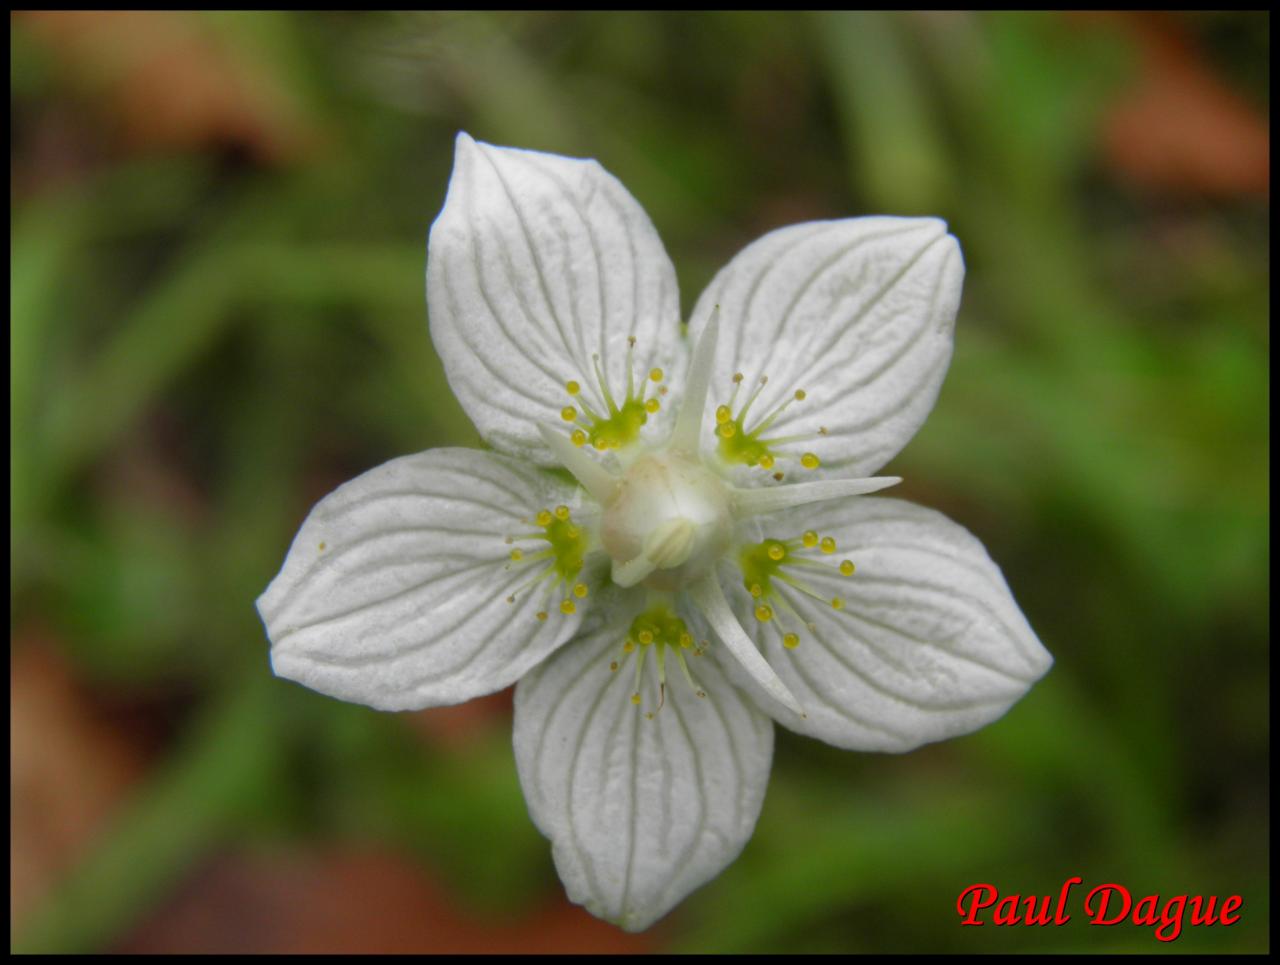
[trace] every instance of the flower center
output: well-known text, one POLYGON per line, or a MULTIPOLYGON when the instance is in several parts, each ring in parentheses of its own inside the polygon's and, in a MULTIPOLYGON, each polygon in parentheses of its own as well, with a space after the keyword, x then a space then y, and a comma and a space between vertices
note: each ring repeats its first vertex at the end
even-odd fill
POLYGON ((613 581, 625 587, 642 583, 651 589, 675 591, 702 577, 729 547, 732 531, 729 492, 722 480, 695 458, 670 450, 641 456, 621 478, 616 496, 605 509, 601 520, 600 541, 614 561, 613 581))

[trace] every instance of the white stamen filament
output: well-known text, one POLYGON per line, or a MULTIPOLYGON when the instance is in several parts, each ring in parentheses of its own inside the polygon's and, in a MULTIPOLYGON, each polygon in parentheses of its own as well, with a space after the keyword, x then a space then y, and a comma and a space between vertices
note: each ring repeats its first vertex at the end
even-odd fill
POLYGON ((554 455, 588 492, 594 500, 602 506, 608 506, 617 494, 618 480, 607 470, 584 452, 573 445, 571 441, 559 431, 545 424, 539 424, 538 428, 544 440, 554 455))
POLYGON ((694 548, 697 529, 695 524, 685 518, 674 518, 664 522, 649 534, 643 551, 640 556, 625 562, 615 561, 612 568, 613 582, 622 587, 633 586, 657 570, 677 567, 687 561, 694 548))
POLYGON ((690 597, 711 625, 720 640, 752 677, 769 695, 801 717, 806 717, 800 705, 745 632, 730 608, 715 574, 710 573, 689 588, 690 597))
POLYGON ((739 518, 763 514, 816 502, 867 494, 888 488, 901 482, 901 477, 868 477, 858 479, 826 480, 775 487, 751 489, 735 489, 731 497, 734 513, 739 518))
POLYGON ((635 586, 654 572, 658 568, 654 562, 642 554, 629 561, 623 562, 616 560, 612 561, 611 578, 616 585, 623 588, 635 586))
POLYGON ((663 569, 680 565, 688 559, 693 548, 696 525, 685 518, 676 518, 665 521, 649 534, 643 554, 654 562, 656 568, 663 569))
POLYGON ((688 371, 687 389, 676 424, 669 443, 670 448, 692 454, 698 451, 706 400, 716 348, 720 311, 716 304, 694 350, 688 371))

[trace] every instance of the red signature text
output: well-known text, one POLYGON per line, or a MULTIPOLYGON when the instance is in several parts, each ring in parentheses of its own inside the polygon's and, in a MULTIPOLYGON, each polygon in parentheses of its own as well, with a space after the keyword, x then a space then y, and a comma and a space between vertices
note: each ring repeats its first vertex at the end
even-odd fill
MULTIPOLYGON (((1153 928, 1154 937, 1161 942, 1172 942, 1180 936, 1186 926, 1232 925, 1239 920, 1243 900, 1239 894, 1227 897, 1175 895, 1162 901, 1158 894, 1145 895, 1136 900, 1128 888, 1115 882, 1096 885, 1083 896, 1080 908, 1093 925, 1112 926, 1125 923, 1153 928)), ((1071 877, 1065 881, 1056 895, 1023 895, 1015 893, 1002 896, 994 885, 980 882, 964 889, 957 899, 957 911, 964 926, 999 925, 1060 926, 1069 923, 1072 891, 1083 884, 1083 878, 1071 877)))

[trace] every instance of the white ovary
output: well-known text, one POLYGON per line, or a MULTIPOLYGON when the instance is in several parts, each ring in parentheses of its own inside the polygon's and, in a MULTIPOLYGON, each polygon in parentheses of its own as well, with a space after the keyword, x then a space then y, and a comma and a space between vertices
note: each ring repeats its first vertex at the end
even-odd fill
POLYGON ((670 449, 641 456, 619 480, 617 492, 603 511, 600 530, 601 543, 614 562, 613 581, 628 587, 642 582, 649 588, 668 592, 679 590, 705 575, 730 546, 732 531, 730 490, 720 477, 695 457, 670 449))

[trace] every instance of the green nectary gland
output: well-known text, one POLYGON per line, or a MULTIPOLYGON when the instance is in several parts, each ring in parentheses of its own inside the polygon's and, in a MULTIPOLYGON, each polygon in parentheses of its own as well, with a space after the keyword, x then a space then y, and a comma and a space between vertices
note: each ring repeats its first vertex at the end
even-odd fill
POLYGON ((729 463, 738 463, 750 466, 756 466, 764 456, 771 455, 768 445, 759 439, 756 434, 747 434, 739 419, 720 424, 717 431, 719 456, 729 463), (723 431, 726 426, 733 426, 734 430, 731 435, 726 436, 723 431))
MULTIPOLYGON (((684 621, 676 615, 666 600, 650 603, 649 608, 635 618, 632 622, 622 647, 624 656, 635 655, 635 688, 629 700, 639 708, 642 701, 643 678, 648 655, 652 649, 658 675, 659 691, 657 707, 643 715, 651 720, 665 703, 667 651, 671 647, 677 665, 696 697, 706 698, 706 692, 690 673, 684 651, 688 649, 695 658, 703 653, 702 649, 696 646, 693 637, 684 621)), ((620 666, 619 660, 610 663, 610 672, 617 672, 620 666)))
POLYGON ((624 447, 639 437, 641 427, 649 420, 643 399, 631 396, 619 407, 611 405, 609 418, 591 416, 587 433, 589 444, 598 449, 610 449, 624 447))
POLYGON ((653 605, 634 619, 627 635, 627 642, 645 646, 652 644, 688 649, 692 647, 694 642, 685 622, 664 603, 653 605))
POLYGON ((778 540, 769 539, 762 542, 750 544, 742 548, 739 555, 739 562, 744 581, 744 586, 753 597, 762 598, 770 595, 772 581, 787 563, 791 553, 785 544, 778 540))
POLYGON ((558 578, 566 584, 571 584, 581 571, 586 551, 586 539, 581 529, 567 515, 564 519, 554 516, 550 522, 545 525, 545 538, 549 545, 553 555, 552 566, 558 578))

